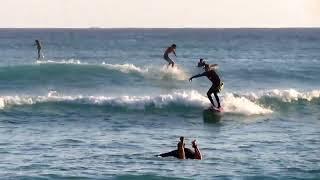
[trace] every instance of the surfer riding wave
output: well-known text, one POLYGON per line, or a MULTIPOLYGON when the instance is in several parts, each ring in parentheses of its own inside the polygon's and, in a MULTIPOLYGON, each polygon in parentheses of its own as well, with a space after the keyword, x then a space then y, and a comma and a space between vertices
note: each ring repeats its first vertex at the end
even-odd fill
POLYGON ((210 65, 206 64, 205 63, 205 68, 204 66, 205 71, 204 73, 193 76, 188 80, 191 82, 193 78, 197 78, 200 77, 205 76, 212 82, 212 86, 210 88, 207 93, 207 96, 210 101, 212 105, 212 107, 216 107, 214 104, 211 94, 214 94, 215 98, 217 102, 217 108, 219 109, 221 108, 220 101, 218 95, 223 84, 223 82, 222 84, 220 78, 218 75, 213 69, 210 69, 210 65))

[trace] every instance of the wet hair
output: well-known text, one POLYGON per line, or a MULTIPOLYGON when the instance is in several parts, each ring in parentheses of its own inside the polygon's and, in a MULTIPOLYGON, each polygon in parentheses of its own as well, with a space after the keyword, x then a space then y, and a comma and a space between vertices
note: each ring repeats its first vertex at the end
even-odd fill
POLYGON ((205 59, 202 58, 200 58, 200 62, 201 62, 205 59))
POLYGON ((183 141, 184 139, 184 137, 182 135, 180 138, 180 141, 183 141))
POLYGON ((172 44, 171 47, 176 48, 176 44, 172 44))

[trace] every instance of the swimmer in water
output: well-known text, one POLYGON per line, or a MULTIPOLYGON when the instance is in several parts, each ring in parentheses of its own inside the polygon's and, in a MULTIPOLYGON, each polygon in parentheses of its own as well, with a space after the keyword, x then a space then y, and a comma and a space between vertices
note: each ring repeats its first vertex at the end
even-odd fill
POLYGON ((161 154, 158 156, 165 157, 175 157, 179 159, 195 159, 200 160, 202 159, 202 155, 196 143, 196 140, 192 141, 192 147, 194 150, 193 152, 190 148, 185 148, 184 139, 184 137, 180 137, 180 142, 178 144, 178 148, 179 149, 175 150, 165 153, 161 154))

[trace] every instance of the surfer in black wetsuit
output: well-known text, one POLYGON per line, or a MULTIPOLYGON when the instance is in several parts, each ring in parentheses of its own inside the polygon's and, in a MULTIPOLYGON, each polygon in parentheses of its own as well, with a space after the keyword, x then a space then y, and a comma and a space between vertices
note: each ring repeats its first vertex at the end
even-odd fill
POLYGON ((35 40, 35 46, 37 47, 38 57, 37 59, 40 60, 41 56, 41 47, 42 49, 41 44, 39 40, 35 40))
POLYGON ((218 106, 217 107, 218 109, 221 108, 220 101, 218 96, 217 93, 219 93, 222 85, 221 81, 219 77, 216 72, 212 69, 210 69, 210 65, 209 64, 205 64, 205 68, 204 66, 205 71, 204 73, 196 75, 190 78, 189 81, 191 82, 193 78, 197 78, 199 77, 206 76, 212 83, 212 85, 210 89, 208 90, 207 95, 213 107, 215 107, 211 94, 213 93, 217 102, 218 106))
POLYGON ((201 152, 200 151, 196 143, 196 140, 192 141, 192 146, 194 149, 194 151, 190 150, 192 149, 186 148, 184 147, 185 145, 183 141, 184 138, 182 137, 180 137, 180 141, 177 146, 178 146, 178 149, 173 151, 161 154, 158 156, 165 157, 175 157, 179 159, 196 159, 201 160, 202 158, 201 152), (183 146, 183 150, 182 148, 183 146))

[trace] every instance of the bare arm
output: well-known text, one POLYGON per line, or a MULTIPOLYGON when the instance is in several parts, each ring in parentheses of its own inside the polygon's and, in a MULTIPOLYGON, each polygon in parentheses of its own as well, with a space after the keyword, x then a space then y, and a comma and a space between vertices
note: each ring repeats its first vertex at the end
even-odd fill
POLYGON ((175 56, 176 56, 176 53, 174 49, 172 50, 174 51, 172 51, 175 56))
POLYGON ((178 145, 178 153, 179 159, 187 159, 185 158, 184 143, 180 142, 179 142, 178 145))
POLYGON ((195 141, 192 141, 192 147, 194 148, 195 154, 195 159, 202 160, 202 155, 196 143, 194 142, 197 140, 193 140, 195 141))

